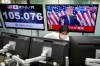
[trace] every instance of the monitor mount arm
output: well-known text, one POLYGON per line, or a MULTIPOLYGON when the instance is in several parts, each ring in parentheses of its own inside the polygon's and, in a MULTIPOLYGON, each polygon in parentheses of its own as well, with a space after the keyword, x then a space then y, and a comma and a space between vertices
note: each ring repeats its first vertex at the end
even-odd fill
POLYGON ((98 59, 86 58, 85 63, 85 65, 91 66, 95 66, 100 65, 100 59, 98 59))
POLYGON ((49 57, 49 52, 51 52, 51 48, 49 47, 43 47, 43 50, 40 56, 34 58, 26 59, 25 62, 28 63, 34 62, 41 61, 46 59, 46 57, 49 57))
POLYGON ((10 50, 15 50, 16 42, 12 41, 9 41, 9 44, 7 44, 3 47, 4 48, 0 50, 0 53, 4 53, 10 50))
POLYGON ((15 50, 16 42, 12 41, 8 41, 10 42, 4 46, 3 49, 0 50, 0 53, 5 53, 6 51, 6 60, 3 61, 5 62, 1 62, 0 65, 1 66, 7 66, 5 64, 9 62, 10 61, 11 61, 10 55, 11 57, 12 55, 12 54, 7 52, 10 50, 15 50))
MULTIPOLYGON (((12 55, 12 59, 18 62, 19 63, 20 63, 24 66, 30 66, 30 63, 33 62, 39 62, 44 63, 46 61, 43 61, 47 58, 45 57, 51 57, 52 49, 51 47, 43 47, 43 50, 40 56, 37 57, 24 60, 20 59, 19 57, 14 55, 13 57, 12 55)), ((58 64, 55 62, 52 64, 55 66, 58 64)))
POLYGON ((90 65, 95 66, 99 65, 100 66, 100 50, 96 50, 96 58, 92 59, 94 58, 86 58, 85 63, 85 65, 89 65, 90 66, 90 65))
POLYGON ((6 66, 4 62, 2 62, 1 61, 0 66, 6 66))

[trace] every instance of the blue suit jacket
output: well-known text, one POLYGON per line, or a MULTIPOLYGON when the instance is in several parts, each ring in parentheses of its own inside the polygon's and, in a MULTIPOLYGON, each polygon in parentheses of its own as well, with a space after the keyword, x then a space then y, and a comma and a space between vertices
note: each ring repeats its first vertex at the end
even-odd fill
POLYGON ((70 22, 69 22, 69 20, 68 20, 68 16, 66 15, 60 17, 59 23, 61 25, 61 19, 64 19, 64 25, 77 25, 77 26, 80 26, 80 22, 78 21, 76 16, 69 16, 70 22), (69 23, 71 23, 69 24, 69 23))

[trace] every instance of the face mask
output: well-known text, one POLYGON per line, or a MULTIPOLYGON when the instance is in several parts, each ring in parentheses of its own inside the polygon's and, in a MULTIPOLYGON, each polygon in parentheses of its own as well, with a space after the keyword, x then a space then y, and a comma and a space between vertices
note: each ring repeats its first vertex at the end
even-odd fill
POLYGON ((60 38, 64 40, 66 37, 66 35, 60 35, 60 38))

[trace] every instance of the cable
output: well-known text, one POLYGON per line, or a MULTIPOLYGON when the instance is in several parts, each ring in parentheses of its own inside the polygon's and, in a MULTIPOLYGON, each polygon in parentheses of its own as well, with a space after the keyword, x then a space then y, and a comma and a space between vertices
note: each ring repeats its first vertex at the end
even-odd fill
POLYGON ((31 31, 31 37, 32 35, 32 29, 31 31))
POLYGON ((8 32, 9 34, 9 30, 8 28, 8 32))
POLYGON ((58 0, 58 4, 59 4, 59 0, 58 0))
POLYGON ((3 56, 3 63, 6 58, 6 56, 3 56))

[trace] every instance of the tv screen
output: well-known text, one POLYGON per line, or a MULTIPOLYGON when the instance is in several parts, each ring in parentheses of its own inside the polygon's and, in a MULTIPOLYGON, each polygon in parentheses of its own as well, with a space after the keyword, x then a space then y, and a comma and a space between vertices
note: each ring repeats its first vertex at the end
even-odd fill
POLYGON ((62 25, 68 26, 70 32, 81 32, 90 33, 94 33, 95 29, 97 14, 98 10, 98 6, 100 5, 96 4, 60 4, 62 5, 58 4, 51 4, 53 5, 47 4, 49 5, 46 5, 47 22, 47 27, 49 31, 57 31, 60 27, 62 25))
POLYGON ((8 28, 20 28, 35 29, 42 29, 43 31, 44 27, 44 22, 43 13, 43 9, 41 4, 29 4, 31 5, 25 4, 0 4, 0 8, 5 24, 5 26, 8 28))
POLYGON ((0 19, 0 27, 4 27, 2 25, 2 21, 0 19))

